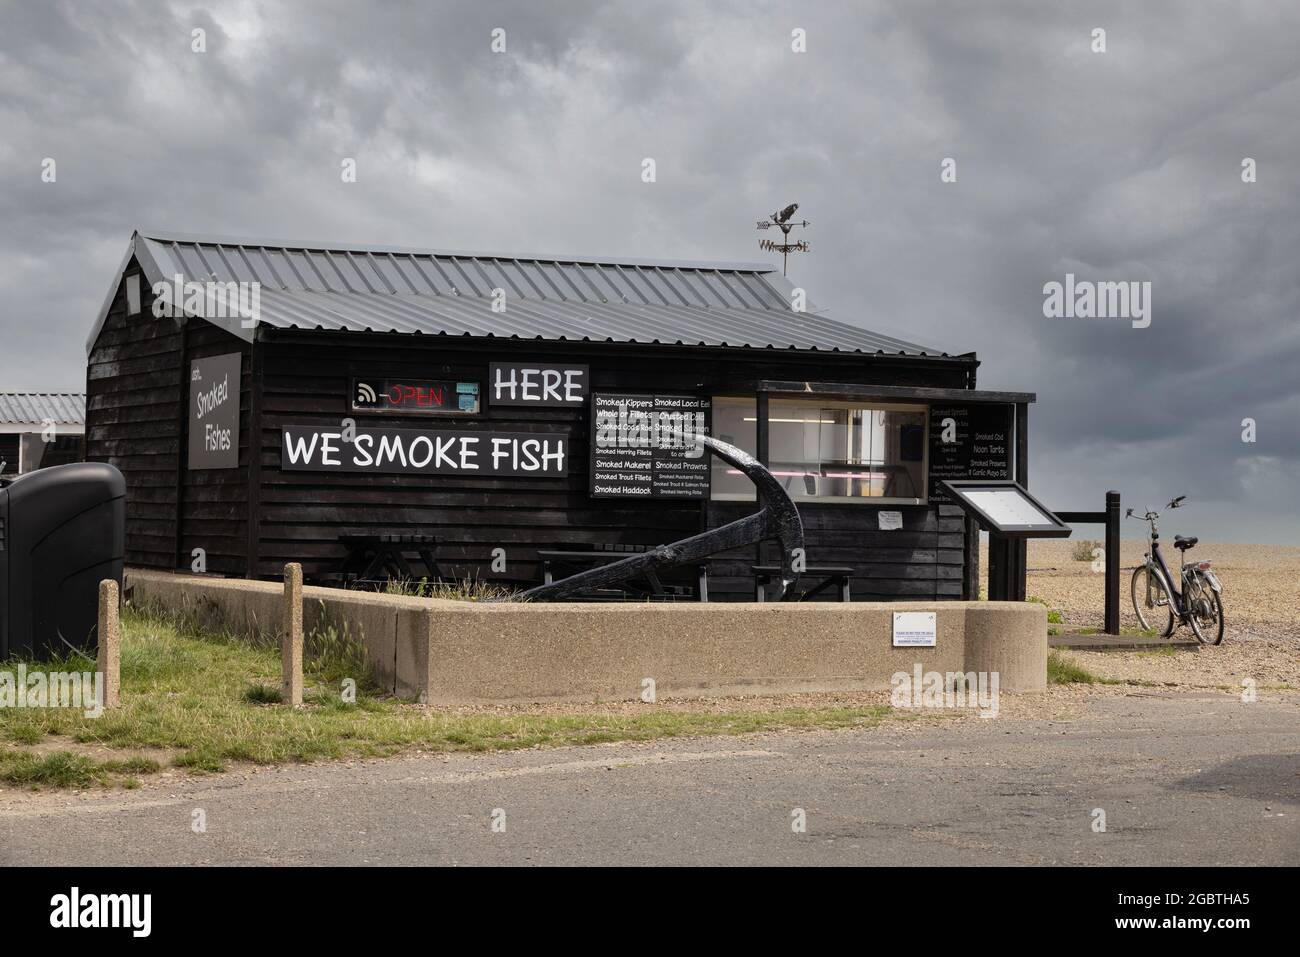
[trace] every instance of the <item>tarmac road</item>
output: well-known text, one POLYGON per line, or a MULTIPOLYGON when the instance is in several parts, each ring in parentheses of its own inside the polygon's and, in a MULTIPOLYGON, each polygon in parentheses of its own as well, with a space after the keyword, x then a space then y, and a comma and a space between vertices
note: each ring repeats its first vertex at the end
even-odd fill
POLYGON ((1130 696, 1093 699, 1084 717, 1071 721, 1001 719, 940 726, 761 735, 479 755, 421 755, 389 760, 266 769, 195 778, 179 773, 136 790, 78 794, 0 791, 0 865, 203 864, 453 865, 530 864, 928 865, 1059 864, 1281 865, 1300 861, 1300 700, 1240 702, 1230 696, 1130 696), (806 833, 791 829, 796 808, 806 812, 806 833), (505 831, 492 831, 494 808, 504 812, 505 831), (1105 832, 1092 829, 1097 808, 1105 810, 1105 832), (205 817, 206 832, 193 830, 196 809, 205 817))

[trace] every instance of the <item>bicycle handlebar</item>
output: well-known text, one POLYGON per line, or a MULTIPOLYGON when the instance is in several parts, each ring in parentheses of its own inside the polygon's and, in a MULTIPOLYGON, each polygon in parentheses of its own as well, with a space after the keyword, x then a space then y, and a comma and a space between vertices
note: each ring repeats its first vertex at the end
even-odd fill
MULTIPOLYGON (((1148 505, 1144 514, 1139 520, 1151 522, 1159 518, 1159 514, 1153 510, 1148 505)), ((1185 501, 1186 495, 1181 495, 1170 501, 1166 506, 1167 509, 1171 509, 1181 507, 1181 503, 1185 501)), ((1126 513, 1126 518, 1138 518, 1130 507, 1126 513)))

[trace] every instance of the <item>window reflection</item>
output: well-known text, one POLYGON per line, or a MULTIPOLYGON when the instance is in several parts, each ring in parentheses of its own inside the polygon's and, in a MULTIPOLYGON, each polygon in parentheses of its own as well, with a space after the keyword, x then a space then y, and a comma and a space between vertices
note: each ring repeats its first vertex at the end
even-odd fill
MULTIPOLYGON (((876 406, 828 400, 769 399, 769 469, 794 500, 870 501, 874 503, 923 501, 926 497, 925 477, 926 411, 922 407, 876 406)), ((719 398, 714 404, 714 434, 723 438, 729 434, 740 440, 732 442, 753 453, 756 439, 755 400, 719 398)), ((713 486, 714 499, 753 499, 753 487, 744 476, 714 457, 713 486)))

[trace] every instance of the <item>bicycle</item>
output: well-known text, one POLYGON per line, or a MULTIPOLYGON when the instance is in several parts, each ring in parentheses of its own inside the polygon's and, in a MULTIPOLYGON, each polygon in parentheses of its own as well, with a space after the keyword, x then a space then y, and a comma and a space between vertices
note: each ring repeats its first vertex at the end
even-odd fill
MULTIPOLYGON (((1148 522, 1150 550, 1144 555, 1145 563, 1135 568, 1131 584, 1131 593, 1134 609, 1144 630, 1156 630, 1164 637, 1170 637, 1179 625, 1189 624, 1199 643, 1218 646, 1224 637, 1224 617, 1221 596, 1221 584, 1212 570, 1210 560, 1186 563, 1186 552, 1197 544, 1198 538, 1175 535, 1174 546, 1180 553, 1179 581, 1182 586, 1181 591, 1174 586, 1174 579, 1161 551, 1157 521, 1160 514, 1148 508, 1141 520, 1148 522)), ((1179 496, 1167 504, 1166 509, 1179 508, 1187 496, 1179 496)), ((1125 517, 1134 518, 1134 509, 1128 508, 1125 517)))

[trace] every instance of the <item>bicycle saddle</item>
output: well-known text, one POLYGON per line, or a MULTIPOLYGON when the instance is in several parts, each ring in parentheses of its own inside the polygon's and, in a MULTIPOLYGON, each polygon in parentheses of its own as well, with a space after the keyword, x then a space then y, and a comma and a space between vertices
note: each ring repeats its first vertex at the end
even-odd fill
POLYGON ((1175 535, 1175 548, 1182 550, 1186 550, 1191 548, 1197 544, 1199 538, 1194 536, 1186 538, 1180 535, 1175 535))

